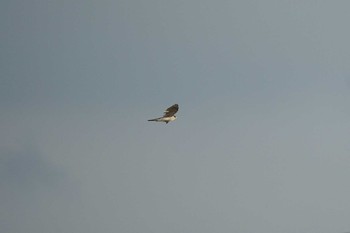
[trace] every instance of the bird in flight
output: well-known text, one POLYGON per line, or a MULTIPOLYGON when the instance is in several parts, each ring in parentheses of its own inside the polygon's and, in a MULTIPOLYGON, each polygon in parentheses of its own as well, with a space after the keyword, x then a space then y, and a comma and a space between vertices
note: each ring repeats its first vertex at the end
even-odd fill
POLYGON ((165 122, 166 124, 170 122, 175 120, 176 118, 175 114, 179 109, 179 108, 178 104, 175 104, 165 110, 164 113, 163 117, 161 117, 153 119, 148 120, 148 121, 165 122))

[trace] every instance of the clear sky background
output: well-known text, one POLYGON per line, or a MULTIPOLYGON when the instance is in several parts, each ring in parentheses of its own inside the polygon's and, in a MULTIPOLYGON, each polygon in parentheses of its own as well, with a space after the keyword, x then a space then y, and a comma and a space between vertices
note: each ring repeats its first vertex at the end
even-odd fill
POLYGON ((2 233, 38 233, 42 232, 79 233, 211 233, 215 232, 230 233, 342 233, 350 230, 350 29, 350 1, 313 1, 137 0, 32 0, 5 0, 0 3, 0 199, 0 228, 2 233), (177 121, 167 124, 147 122, 150 118, 159 117, 165 109, 175 103, 180 105, 177 121))

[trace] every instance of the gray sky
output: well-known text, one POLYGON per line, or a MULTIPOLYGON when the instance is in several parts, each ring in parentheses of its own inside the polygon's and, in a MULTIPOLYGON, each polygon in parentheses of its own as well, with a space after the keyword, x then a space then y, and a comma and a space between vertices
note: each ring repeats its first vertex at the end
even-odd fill
POLYGON ((350 1, 225 1, 111 0, 34 1, 6 0, 0 3, 1 56, 0 71, 0 230, 5 233, 71 232, 82 233, 110 232, 127 233, 261 232, 266 233, 342 233, 350 230, 350 145, 349 141, 350 121, 350 29, 350 1), (160 116, 164 109, 175 103, 180 105, 178 120, 167 125, 147 122, 151 118, 160 116))

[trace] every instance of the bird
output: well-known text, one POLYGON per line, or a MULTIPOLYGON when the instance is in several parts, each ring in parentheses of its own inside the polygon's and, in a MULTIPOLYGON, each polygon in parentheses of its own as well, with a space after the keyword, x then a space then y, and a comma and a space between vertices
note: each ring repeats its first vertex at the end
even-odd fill
POLYGON ((175 104, 165 110, 164 113, 163 117, 161 117, 153 119, 147 120, 150 121, 161 122, 165 122, 167 124, 172 121, 174 121, 177 117, 175 115, 179 109, 179 108, 178 104, 175 104))

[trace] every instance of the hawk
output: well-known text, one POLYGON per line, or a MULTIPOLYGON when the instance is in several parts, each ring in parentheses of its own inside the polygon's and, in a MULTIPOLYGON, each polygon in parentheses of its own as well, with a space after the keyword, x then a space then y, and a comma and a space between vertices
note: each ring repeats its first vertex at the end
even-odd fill
POLYGON ((176 114, 179 109, 179 108, 178 104, 175 104, 165 110, 164 113, 163 117, 161 117, 153 119, 148 120, 148 121, 165 122, 166 124, 170 122, 175 120, 176 118, 175 114, 176 114))

